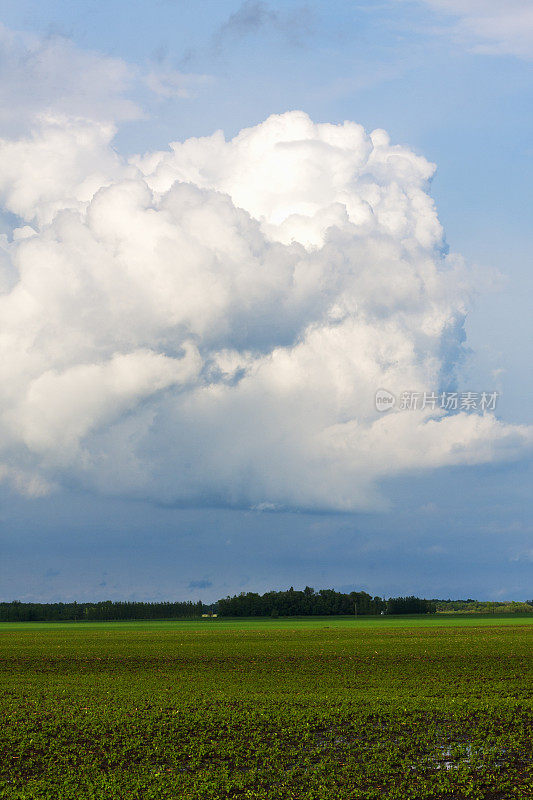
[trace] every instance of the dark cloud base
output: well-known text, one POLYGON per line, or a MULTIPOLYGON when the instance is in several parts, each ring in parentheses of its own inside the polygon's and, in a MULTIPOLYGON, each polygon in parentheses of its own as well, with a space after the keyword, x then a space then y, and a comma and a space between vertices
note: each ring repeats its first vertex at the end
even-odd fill
POLYGON ((88 495, 58 495, 29 502, 3 492, 2 515, 3 550, 0 577, 0 598, 40 601, 117 599, 154 600, 199 599, 208 602, 233 593, 312 585, 316 588, 361 589, 374 594, 413 594, 442 597, 525 600, 531 595, 532 537, 528 517, 532 510, 527 491, 533 468, 523 465, 447 470, 435 475, 390 482, 387 488, 394 501, 390 512, 369 514, 313 514, 263 513, 209 509, 163 509, 148 504, 93 498, 88 495))

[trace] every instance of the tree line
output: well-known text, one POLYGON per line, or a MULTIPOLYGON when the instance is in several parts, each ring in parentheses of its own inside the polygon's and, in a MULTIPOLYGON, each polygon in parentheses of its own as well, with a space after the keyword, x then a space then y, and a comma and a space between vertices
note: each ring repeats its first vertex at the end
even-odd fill
POLYGON ((514 613, 533 613, 533 600, 529 600, 524 602, 512 601, 477 601, 472 599, 462 600, 435 600, 436 606, 438 612, 473 613, 497 613, 501 614, 514 613))
POLYGON ((200 617, 202 613, 209 613, 212 606, 206 606, 199 601, 169 602, 149 602, 105 601, 89 603, 26 603, 15 601, 0 603, 0 621, 101 621, 141 619, 150 620, 177 618, 190 619, 200 617))
POLYGON ((219 615, 231 617, 268 616, 276 617, 289 616, 356 615, 436 613, 435 604, 431 601, 411 596, 384 599, 379 596, 373 597, 365 592, 342 593, 331 589, 322 589, 317 592, 311 587, 307 586, 302 590, 296 590, 292 587, 285 591, 271 591, 262 595, 251 592, 237 595, 219 600, 217 606, 219 615))
POLYGON ((221 617, 243 617, 258 616, 269 617, 400 614, 423 614, 439 612, 472 613, 533 613, 533 599, 525 602, 460 600, 424 599, 413 596, 383 598, 363 592, 340 593, 328 588, 316 592, 311 586, 299 591, 292 588, 285 591, 271 591, 262 595, 250 592, 224 598, 215 603, 205 604, 200 601, 164 602, 108 601, 81 603, 26 603, 17 601, 0 603, 0 622, 33 621, 37 622, 58 621, 91 621, 189 619, 199 618, 204 614, 216 613, 221 617))
POLYGON ((164 602, 105 601, 84 603, 26 603, 17 601, 0 603, 0 621, 32 621, 36 622, 59 621, 103 621, 143 619, 147 620, 168 619, 191 619, 214 613, 222 617, 240 617, 261 616, 282 617, 297 616, 403 614, 436 613, 435 602, 415 597, 402 597, 385 599, 362 592, 341 593, 328 588, 316 592, 311 586, 299 591, 292 587, 285 591, 271 591, 262 595, 251 592, 224 598, 215 603, 207 605, 200 601, 164 602))

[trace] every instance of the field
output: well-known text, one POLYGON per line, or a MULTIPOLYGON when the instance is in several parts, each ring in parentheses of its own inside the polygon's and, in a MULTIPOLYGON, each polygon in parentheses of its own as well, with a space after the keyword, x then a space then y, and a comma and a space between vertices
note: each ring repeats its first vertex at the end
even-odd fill
POLYGON ((246 798, 266 800, 341 800, 345 798, 458 798, 533 798, 532 617, 455 618, 340 618, 140 623, 0 624, 1 734, 0 799, 131 800, 246 798))

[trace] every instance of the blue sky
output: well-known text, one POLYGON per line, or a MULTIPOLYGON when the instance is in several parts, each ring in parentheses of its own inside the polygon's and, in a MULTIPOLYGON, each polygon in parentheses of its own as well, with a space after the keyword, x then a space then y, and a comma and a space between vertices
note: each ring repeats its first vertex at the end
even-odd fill
MULTIPOLYGON (((527 445, 531 428, 531 58, 533 54, 532 3, 424 2, 167 2, 4 3, 2 14, 2 96, 0 172, 1 225, 6 237, 7 347, 5 384, 17 388, 2 401, 0 593, 3 599, 215 599, 229 593, 310 584, 383 594, 528 599, 532 592, 531 462, 527 445), (301 110, 315 123, 357 122, 368 132, 384 128, 410 164, 410 174, 369 167, 374 185, 386 194, 377 230, 338 228, 313 245, 279 226, 284 168, 278 168, 279 139, 319 141, 334 135, 295 118, 282 118, 281 130, 261 127, 269 115, 301 110), (499 391, 495 422, 474 433, 472 418, 450 423, 438 439, 429 438, 429 418, 375 440, 361 398, 383 374, 398 382, 391 389, 442 388, 430 381, 450 363, 458 391, 499 391), (212 254, 224 249, 221 269, 250 243, 261 255, 261 274, 277 275, 275 292, 242 262, 210 309, 220 274, 188 290, 191 266, 175 277, 184 248, 150 240, 151 210, 126 229, 123 205, 155 192, 151 208, 183 232, 189 202, 200 207, 212 254), (168 143, 223 131, 228 141, 245 127, 254 131, 241 145, 191 143, 187 154, 128 160, 133 154, 168 153, 168 143), (440 268, 463 262, 456 276, 436 290, 429 278, 421 305, 413 312, 409 296, 428 258, 440 268), (380 373, 361 342, 377 338, 386 324, 404 333, 384 342, 379 358, 397 348, 398 373, 380 373), (305 299, 290 299, 284 276, 296 257, 310 276, 322 270, 305 299), (386 259, 401 251, 410 271, 384 282, 386 259), (176 289, 165 316, 154 313, 138 328, 143 299, 160 306, 176 289), (173 189, 169 176, 199 186, 194 201, 173 189), (263 176, 249 152, 262 146, 272 174, 263 176), (386 311, 376 305, 372 283, 394 296, 386 311), (427 332, 440 314, 456 338, 427 332), (415 221, 400 234, 390 221, 392 211, 415 221), (434 199, 444 239, 435 230, 426 192, 434 199), (20 276, 33 303, 31 307, 13 293, 20 276), (437 165, 429 188, 422 163, 412 153, 437 165), (134 273, 138 252, 160 259, 134 273), (28 170, 27 184, 9 167, 18 157, 28 170), (369 464, 367 436, 386 463, 369 464), (116 387, 130 368, 136 372, 136 387, 116 387), (227 244, 224 226, 236 226, 240 244, 227 244), (353 289, 350 276, 360 262, 367 270, 353 289), (176 311, 187 290, 191 298, 178 325, 176 311), (323 323, 341 305, 343 322, 323 323), (333 282, 334 259, 348 265, 333 282), (152 300, 149 292, 158 285, 170 287, 152 300), (53 160, 60 147, 70 167, 53 160), (235 206, 251 215, 235 221, 235 206), (220 192, 231 198, 222 211, 220 192), (301 382, 288 389, 291 373, 301 382), (107 272, 94 266, 102 256, 107 272)), ((312 170, 319 183, 312 213, 330 193, 336 209, 325 199, 320 214, 339 214, 339 202, 355 205, 369 178, 331 190, 327 170, 308 142, 301 162, 290 162, 301 182, 290 188, 290 207, 307 215, 312 170)), ((360 157, 345 144, 344 171, 360 157)))

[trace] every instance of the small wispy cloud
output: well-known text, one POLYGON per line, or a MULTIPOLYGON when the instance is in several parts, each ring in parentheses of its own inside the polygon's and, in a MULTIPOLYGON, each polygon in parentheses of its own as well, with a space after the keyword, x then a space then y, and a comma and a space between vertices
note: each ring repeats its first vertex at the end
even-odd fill
POLYGON ((262 0, 245 0, 239 8, 229 16, 227 20, 216 30, 213 39, 214 50, 221 50, 231 43, 263 32, 274 32, 281 36, 291 44, 299 46, 310 36, 313 30, 312 20, 313 14, 309 6, 305 4, 288 11, 275 10, 267 3, 262 0))
POLYGON ((495 55, 511 55, 528 59, 533 57, 533 0, 457 0, 419 0, 444 16, 446 28, 443 30, 465 45, 474 52, 495 55))
POLYGON ((142 117, 142 112, 138 104, 127 96, 135 80, 135 69, 121 59, 78 48, 67 38, 58 35, 41 37, 23 32, 13 31, 0 24, 0 120, 4 134, 22 130, 36 114, 53 108, 54 112, 97 119, 130 120, 142 117))
POLYGON ((0 23, 0 124, 4 135, 17 135, 33 124, 36 117, 45 114, 56 116, 63 115, 116 123, 143 118, 147 115, 139 99, 145 86, 158 98, 171 99, 186 99, 196 96, 211 80, 210 76, 175 70, 164 63, 152 62, 149 67, 140 67, 123 59, 79 48, 69 38, 59 35, 39 36, 9 29, 0 23))
POLYGON ((529 548, 525 548, 516 552, 511 556, 510 560, 514 562, 519 562, 523 561, 528 562, 533 562, 533 547, 529 548))
POLYGON ((46 570, 45 574, 45 578, 49 579, 57 577, 61 574, 61 570, 55 569, 50 568, 46 570))
POLYGON ((202 579, 198 580, 194 580, 188 583, 188 589, 205 589, 209 588, 213 585, 212 582, 206 579, 202 579))
POLYGON ((226 22, 221 25, 218 31, 218 36, 222 38, 228 36, 245 36, 251 33, 254 33, 267 26, 274 25, 278 19, 278 15, 269 7, 267 3, 260 0, 246 0, 237 11, 231 14, 226 22))
POLYGON ((158 97, 164 99, 180 98, 184 99, 194 97, 205 87, 212 82, 213 78, 208 75, 201 74, 185 73, 175 70, 152 70, 143 79, 146 86, 158 97))

